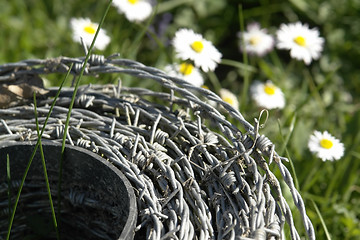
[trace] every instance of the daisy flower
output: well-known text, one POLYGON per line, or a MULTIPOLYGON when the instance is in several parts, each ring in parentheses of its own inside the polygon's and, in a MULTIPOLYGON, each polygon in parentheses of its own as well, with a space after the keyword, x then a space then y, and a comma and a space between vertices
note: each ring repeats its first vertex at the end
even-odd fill
POLYGON ((125 14, 125 17, 130 21, 135 22, 139 22, 143 21, 148 18, 151 14, 152 10, 152 6, 148 0, 113 0, 113 4, 117 9, 120 14, 125 14))
POLYGON ((240 46, 240 50, 243 51, 247 52, 247 53, 259 56, 263 56, 264 55, 273 49, 274 45, 274 37, 268 34, 266 29, 261 29, 259 24, 257 23, 252 23, 247 26, 247 31, 238 33, 238 36, 241 40, 239 44, 240 46))
POLYGON ((166 66, 164 70, 167 72, 169 76, 180 78, 192 84, 197 87, 201 87, 204 83, 204 80, 201 74, 199 69, 195 67, 194 66, 193 64, 184 62, 185 63, 170 65, 166 66))
POLYGON ((205 40, 201 35, 193 32, 193 30, 187 29, 179 29, 175 34, 175 36, 172 42, 176 52, 176 57, 177 57, 183 60, 190 60, 194 61, 195 66, 201 68, 204 72, 213 71, 216 67, 218 62, 220 62, 222 55, 213 45, 210 41, 205 40))
MULTIPOLYGON (((73 31, 73 41, 81 43, 81 36, 83 39, 84 43, 88 46, 90 46, 92 42, 98 27, 98 23, 94 23, 88 18, 73 18, 70 20, 70 24, 73 31)), ((107 35, 105 30, 101 29, 100 30, 95 43, 93 47, 103 51, 110 42, 110 37, 107 35)))
POLYGON ((219 90, 219 95, 223 101, 228 103, 229 104, 235 109, 237 110, 239 107, 239 103, 237 98, 235 94, 234 94, 230 91, 226 89, 223 88, 219 90))
POLYGON ((343 156, 344 152, 344 146, 341 142, 326 131, 322 133, 318 131, 314 131, 313 135, 311 135, 308 143, 308 147, 311 152, 315 153, 317 157, 321 158, 324 161, 329 160, 331 161, 340 159, 343 156))
POLYGON ((259 81, 254 81, 250 88, 251 96, 258 106, 263 107, 267 109, 273 109, 277 108, 281 109, 284 108, 285 104, 285 100, 284 95, 280 88, 274 85, 271 81, 267 81, 266 83, 262 83, 259 81))
POLYGON ((290 56, 298 60, 303 60, 308 66, 311 62, 313 58, 315 60, 320 57, 323 47, 324 39, 319 36, 319 32, 316 28, 310 30, 307 24, 302 25, 299 21, 298 23, 285 24, 281 24, 280 28, 277 32, 277 38, 278 42, 277 44, 277 48, 290 50, 290 56))

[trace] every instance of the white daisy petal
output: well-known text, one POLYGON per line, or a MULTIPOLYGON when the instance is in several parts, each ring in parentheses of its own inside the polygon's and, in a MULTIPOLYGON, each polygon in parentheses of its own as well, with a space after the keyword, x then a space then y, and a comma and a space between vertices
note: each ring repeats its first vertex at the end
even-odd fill
POLYGON ((250 54, 253 54, 258 56, 262 56, 269 52, 273 49, 274 43, 274 39, 271 35, 267 34, 267 30, 265 29, 261 29, 259 24, 257 23, 252 23, 247 26, 247 31, 238 33, 238 36, 241 40, 239 44, 240 45, 240 49, 241 51, 245 51, 250 54))
POLYGON ((314 131, 313 135, 311 135, 309 139, 308 146, 309 150, 315 154, 324 161, 328 161, 327 160, 331 161, 340 159, 344 154, 345 149, 343 143, 341 143, 341 142, 326 131, 322 133, 318 131, 314 131))
POLYGON ((130 21, 135 22, 139 22, 143 21, 148 18, 151 14, 152 10, 152 6, 149 0, 113 0, 113 4, 117 9, 119 13, 124 14, 126 18, 130 21))
POLYGON ((224 101, 231 105, 234 109, 238 110, 239 106, 239 103, 237 98, 235 94, 234 94, 230 91, 226 89, 222 88, 219 92, 219 95, 222 99, 224 101))
POLYGON ((313 59, 316 60, 321 56, 322 48, 323 50, 324 38, 320 37, 317 29, 309 29, 309 25, 305 24, 304 25, 299 22, 291 23, 287 25, 282 23, 277 33, 277 48, 290 50, 290 56, 295 59, 300 60, 304 60, 305 64, 309 65, 313 59))
POLYGON ((187 29, 181 29, 176 32, 172 43, 175 49, 176 57, 185 60, 191 60, 194 62, 195 66, 200 68, 206 72, 210 71, 214 71, 221 59, 222 55, 213 45, 210 41, 205 40, 201 35, 193 32, 193 30, 187 29))
MULTIPOLYGON (((88 18, 73 18, 70 20, 70 24, 73 31, 73 41, 81 43, 81 38, 83 38, 84 43, 88 46, 90 46, 92 42, 99 24, 93 22, 88 18)), ((110 37, 107 35, 105 30, 101 29, 100 29, 99 33, 93 47, 103 51, 110 42, 110 37)))
POLYGON ((256 103, 259 107, 263 107, 267 109, 273 109, 277 108, 281 109, 284 108, 285 104, 285 98, 283 93, 280 88, 274 85, 271 81, 267 81, 265 84, 260 82, 261 81, 254 81, 250 88, 251 97, 256 103))
POLYGON ((164 69, 166 73, 170 76, 180 78, 190 83, 195 86, 200 87, 204 84, 204 80, 200 72, 200 70, 189 63, 183 63, 179 64, 167 65, 164 69))

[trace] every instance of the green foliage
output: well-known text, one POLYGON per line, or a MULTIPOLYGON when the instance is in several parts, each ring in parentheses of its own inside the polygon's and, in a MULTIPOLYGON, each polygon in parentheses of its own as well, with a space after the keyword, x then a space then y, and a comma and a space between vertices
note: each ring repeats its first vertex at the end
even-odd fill
MULTIPOLYGON (((205 75, 206 83, 212 90, 218 90, 217 84, 230 89, 243 101, 241 110, 247 120, 251 122, 254 117, 258 117, 260 110, 249 97, 246 83, 244 88, 244 78, 248 76, 250 83, 257 79, 264 81, 270 79, 283 90, 286 98, 286 107, 281 110, 271 110, 269 118, 261 132, 269 137, 283 154, 291 158, 299 185, 299 190, 305 200, 308 214, 314 225, 318 239, 327 239, 328 235, 333 239, 360 239, 360 181, 359 177, 360 157, 360 86, 359 82, 360 28, 360 2, 356 0, 337 0, 321 1, 301 0, 278 1, 274 0, 242 1, 242 15, 245 25, 254 21, 258 22, 273 35, 281 23, 301 21, 319 29, 321 35, 325 40, 324 50, 320 59, 307 66, 302 62, 290 59, 288 52, 276 49, 264 57, 248 56, 248 64, 244 62, 242 54, 239 49, 237 34, 240 30, 239 17, 239 0, 203 0, 199 1, 181 0, 158 1, 157 12, 148 22, 138 23, 131 23, 113 7, 110 9, 103 27, 112 40, 109 45, 103 52, 96 49, 95 53, 107 56, 118 51, 123 58, 130 58, 151 66, 161 68, 170 63, 176 61, 170 43, 176 31, 183 27, 190 28, 212 41, 223 55, 224 60, 212 74, 205 75), (336 162, 323 162, 310 153, 307 147, 309 136, 315 130, 323 131, 327 130, 344 144, 346 149, 344 157, 336 162)), ((0 1, 1 44, 0 64, 31 58, 46 58, 62 56, 76 57, 85 55, 79 43, 73 42, 69 22, 72 17, 87 17, 96 22, 100 21, 107 1, 54 0, 0 1)), ((128 86, 153 87, 151 82, 124 77, 123 84, 128 86)), ((113 82, 119 76, 101 76, 97 77, 87 77, 84 81, 100 83, 113 82)), ((294 214, 301 236, 305 235, 298 213, 294 214)), ((59 85, 59 76, 46 76, 52 85, 59 85)))

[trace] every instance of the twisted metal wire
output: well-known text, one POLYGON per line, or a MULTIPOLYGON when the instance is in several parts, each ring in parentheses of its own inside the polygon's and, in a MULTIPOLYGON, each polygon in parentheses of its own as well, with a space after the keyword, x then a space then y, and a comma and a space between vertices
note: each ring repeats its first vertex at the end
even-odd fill
MULTIPOLYGON (((129 59, 118 59, 116 53, 108 58, 98 55, 91 55, 84 74, 121 73, 131 75, 138 78, 151 79, 169 89, 169 93, 140 88, 129 88, 118 85, 92 85, 80 87, 73 111, 67 135, 67 143, 87 148, 107 158, 125 174, 134 186, 138 199, 139 219, 136 231, 144 230, 147 239, 281 239, 284 221, 288 223, 292 239, 300 239, 294 224, 290 208, 283 196, 279 181, 269 169, 269 164, 274 160, 285 182, 291 191, 294 202, 300 213, 309 239, 315 239, 314 229, 306 213, 304 202, 295 187, 290 173, 282 162, 285 158, 281 157, 276 153, 274 144, 267 138, 259 134, 259 119, 253 125, 246 121, 240 112, 233 108, 214 93, 206 89, 196 87, 180 79, 167 76, 164 72, 129 59), (225 118, 222 111, 226 112, 246 130, 244 134, 225 118), (156 104, 148 100, 149 97, 168 102, 169 106, 156 104), (260 175, 259 168, 265 170, 265 175, 260 175), (270 159, 267 164, 265 157, 270 159)), ((74 75, 78 74, 84 58, 59 57, 55 59, 35 59, 0 65, 0 83, 10 82, 29 74, 63 73, 69 69, 70 62, 78 66, 71 70, 74 75)), ((0 110, 0 141, 10 141, 36 140, 37 136, 35 123, 32 114, 34 109, 30 105, 9 108, 0 110)), ((64 124, 73 89, 67 88, 62 91, 44 132, 43 138, 59 141, 63 134, 64 124)), ((48 99, 38 101, 39 122, 42 123, 52 101, 48 99)), ((50 97, 57 89, 50 89, 50 97)))

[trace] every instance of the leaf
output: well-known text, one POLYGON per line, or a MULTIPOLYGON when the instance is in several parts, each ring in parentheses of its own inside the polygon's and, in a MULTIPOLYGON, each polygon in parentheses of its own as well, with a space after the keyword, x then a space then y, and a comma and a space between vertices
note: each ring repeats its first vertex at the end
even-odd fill
POLYGON ((33 95, 33 94, 35 91, 37 96, 46 94, 50 91, 45 90, 36 86, 30 85, 26 83, 22 83, 18 85, 13 85, 5 86, 5 89, 6 87, 8 91, 22 98, 30 99, 33 95))
POLYGON ((22 100, 31 99, 35 91, 37 96, 46 95, 49 91, 43 88, 43 80, 37 75, 25 75, 18 78, 14 81, 8 81, 0 85, 0 108, 6 108, 20 103, 22 100))

